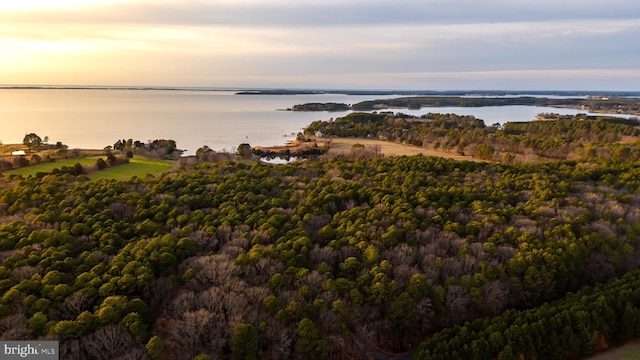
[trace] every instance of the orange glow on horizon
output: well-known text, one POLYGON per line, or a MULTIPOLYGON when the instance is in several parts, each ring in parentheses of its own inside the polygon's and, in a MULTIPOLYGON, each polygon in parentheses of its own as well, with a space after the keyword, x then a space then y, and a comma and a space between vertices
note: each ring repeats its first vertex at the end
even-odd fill
POLYGON ((22 0, 20 1, 7 1, 0 3, 0 11, 23 11, 46 10, 69 8, 81 6, 87 6, 108 4, 130 2, 130 0, 58 0, 54 1, 48 0, 22 0))

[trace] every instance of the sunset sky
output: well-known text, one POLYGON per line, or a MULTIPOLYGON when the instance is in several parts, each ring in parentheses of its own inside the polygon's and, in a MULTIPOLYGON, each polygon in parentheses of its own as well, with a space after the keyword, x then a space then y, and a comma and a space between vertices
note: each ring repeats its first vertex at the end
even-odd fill
POLYGON ((640 2, 636 0, 537 0, 386 0, 22 0, 0 2, 0 85, 90 85, 177 86, 276 88, 480 89, 640 90, 640 2))

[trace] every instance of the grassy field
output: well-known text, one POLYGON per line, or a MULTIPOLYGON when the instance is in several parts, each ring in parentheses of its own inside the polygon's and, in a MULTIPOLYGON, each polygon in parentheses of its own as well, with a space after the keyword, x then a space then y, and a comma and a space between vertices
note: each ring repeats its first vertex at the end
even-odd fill
MULTIPOLYGON (((98 171, 88 174, 89 179, 97 179, 101 178, 121 180, 130 178, 134 176, 142 177, 148 174, 155 175, 170 170, 173 164, 173 161, 157 160, 153 160, 139 157, 131 159, 129 163, 98 171)), ((45 163, 26 167, 4 172, 7 175, 13 174, 17 175, 21 175, 25 177, 34 176, 39 172, 50 172, 55 168, 61 169, 64 166, 71 167, 78 163, 83 166, 94 165, 100 156, 89 157, 74 159, 66 159, 60 160, 50 163, 45 163)))
POLYGON ((91 180, 100 178, 121 180, 130 178, 134 176, 142 177, 148 174, 156 175, 170 170, 173 164, 173 161, 163 160, 155 160, 137 157, 133 157, 129 163, 110 168, 100 171, 88 175, 91 180))
POLYGON ((26 177, 30 176, 28 175, 35 176, 39 172, 50 172, 56 168, 60 169, 64 166, 71 167, 75 165, 76 163, 80 163, 83 167, 86 165, 95 164, 98 157, 86 157, 84 158, 70 159, 66 159, 58 160, 54 162, 40 164, 16 169, 5 172, 3 173, 8 175, 12 174, 19 175, 26 177))

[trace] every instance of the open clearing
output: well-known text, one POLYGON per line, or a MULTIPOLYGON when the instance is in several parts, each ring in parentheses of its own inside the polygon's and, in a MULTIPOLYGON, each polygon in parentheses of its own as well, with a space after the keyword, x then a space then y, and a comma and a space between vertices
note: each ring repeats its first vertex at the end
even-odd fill
POLYGON ((346 153, 350 151, 353 145, 358 144, 364 145, 366 147, 380 146, 381 153, 385 156, 400 156, 405 155, 409 156, 413 155, 422 154, 426 156, 435 156, 459 160, 478 161, 485 161, 469 156, 464 156, 441 151, 432 150, 423 148, 374 139, 354 138, 334 138, 330 140, 329 147, 329 154, 333 154, 337 155, 342 153, 346 153))
POLYGON ((129 163, 120 165, 90 174, 89 179, 101 179, 99 178, 121 180, 130 178, 134 176, 141 177, 148 175, 148 174, 155 175, 162 173, 171 169, 173 165, 173 161, 165 160, 155 160, 137 157, 133 157, 129 163))
MULTIPOLYGON (((92 172, 87 175, 91 180, 100 178, 121 180, 130 178, 134 176, 142 177, 148 174, 155 175, 170 170, 173 165, 173 161, 163 160, 155 160, 138 157, 134 157, 128 163, 109 168, 99 171, 92 172)), ((60 169, 64 166, 71 167, 78 163, 83 166, 94 165, 100 156, 58 160, 54 162, 40 164, 12 170, 3 173, 7 175, 20 175, 25 177, 34 176, 39 172, 44 172, 49 173, 56 168, 60 169)))
POLYGON ((468 156, 460 155, 438 150, 433 150, 420 147, 380 140, 376 139, 362 138, 316 138, 311 142, 305 142, 293 141, 285 145, 279 146, 263 147, 257 146, 255 149, 283 154, 290 154, 295 156, 298 152, 306 151, 312 149, 314 146, 321 147, 327 146, 329 149, 327 154, 336 156, 343 155, 351 155, 352 147, 356 144, 364 145, 365 149, 370 148, 379 147, 379 154, 386 156, 400 156, 405 155, 410 156, 420 154, 427 156, 434 156, 458 160, 479 161, 477 162, 486 161, 468 156))
POLYGON ((63 159, 52 162, 44 163, 20 168, 4 172, 4 174, 10 175, 12 174, 17 175, 21 175, 25 177, 31 176, 35 176, 39 172, 43 172, 50 173, 54 168, 60 169, 65 166, 70 167, 74 166, 76 163, 80 163, 83 167, 87 165, 95 164, 99 157, 85 157, 83 158, 67 159, 63 159))
POLYGON ((622 346, 610 349, 606 351, 593 356, 588 358, 588 360, 635 360, 640 359, 640 340, 636 340, 628 343, 622 346))

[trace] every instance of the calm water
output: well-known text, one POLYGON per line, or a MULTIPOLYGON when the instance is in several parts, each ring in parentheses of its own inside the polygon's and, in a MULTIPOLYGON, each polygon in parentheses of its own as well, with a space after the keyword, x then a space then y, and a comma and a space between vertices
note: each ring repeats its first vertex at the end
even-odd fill
MULTIPOLYGON (((233 150, 241 143, 246 142, 254 146, 280 145, 294 138, 297 133, 314 120, 326 120, 348 114, 344 112, 328 113, 324 112, 306 113, 276 110, 307 102, 343 102, 349 104, 382 97, 378 96, 351 96, 335 94, 311 95, 234 95, 234 92, 220 91, 119 90, 24 89, 0 89, 0 140, 4 143, 20 143, 26 133, 34 132, 42 137, 48 136, 51 143, 59 141, 73 148, 102 148, 115 142, 119 139, 150 140, 163 138, 176 140, 179 148, 187 150, 187 154, 193 154, 197 148, 206 145, 215 150, 233 150)), ((463 108, 452 107, 426 108, 402 112, 417 115, 432 112, 466 114, 483 119, 487 125, 512 121, 530 121, 540 112, 554 112, 564 114, 573 114, 584 112, 579 110, 523 106, 463 108)))

